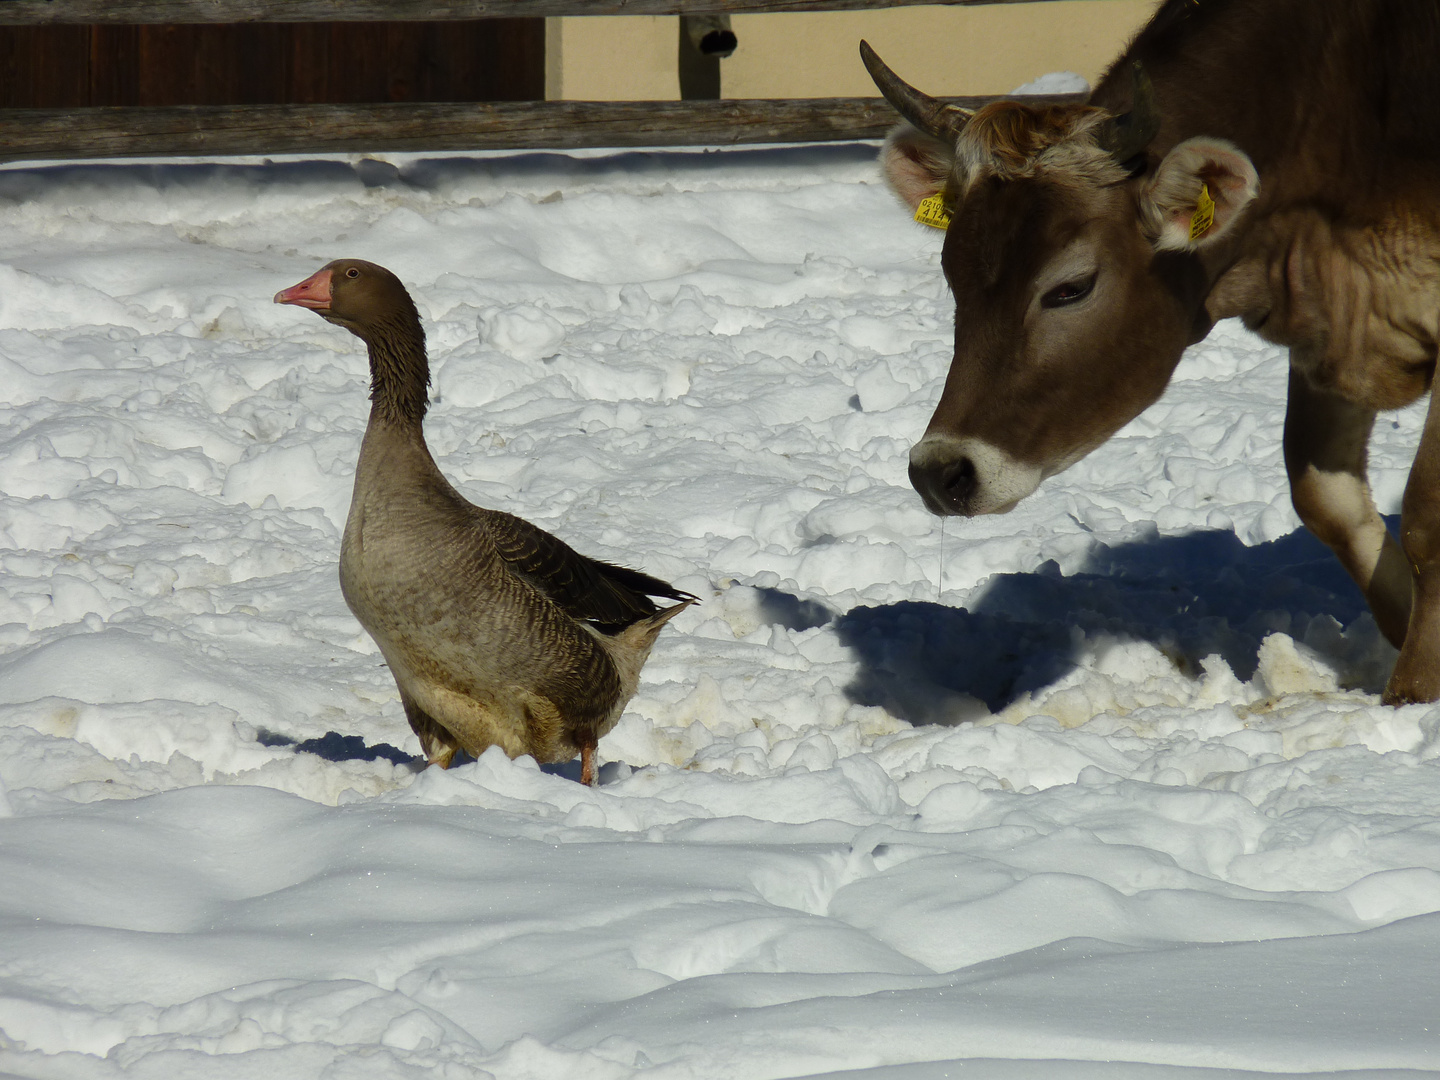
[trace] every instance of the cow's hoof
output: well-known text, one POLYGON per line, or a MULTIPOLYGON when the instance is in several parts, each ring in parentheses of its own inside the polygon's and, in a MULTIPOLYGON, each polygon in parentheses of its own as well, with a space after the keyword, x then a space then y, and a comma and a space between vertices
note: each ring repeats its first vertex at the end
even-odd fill
POLYGON ((1393 675, 1382 696, 1382 704, 1398 707, 1413 704, 1430 703, 1440 699, 1440 689, 1429 685, 1433 680, 1423 680, 1398 679, 1393 675))

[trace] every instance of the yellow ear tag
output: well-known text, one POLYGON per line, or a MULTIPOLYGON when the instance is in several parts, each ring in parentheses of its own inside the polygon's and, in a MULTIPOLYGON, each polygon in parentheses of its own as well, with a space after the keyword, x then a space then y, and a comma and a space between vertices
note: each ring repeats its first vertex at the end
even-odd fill
POLYGON ((937 193, 924 199, 918 204, 914 216, 915 221, 930 227, 945 230, 952 219, 945 207, 943 197, 937 193))
POLYGON ((1208 232, 1214 223, 1215 204, 1208 190, 1208 186, 1202 183, 1196 207, 1190 223, 1189 234, 1189 239, 1193 242, 1198 240, 1208 232))

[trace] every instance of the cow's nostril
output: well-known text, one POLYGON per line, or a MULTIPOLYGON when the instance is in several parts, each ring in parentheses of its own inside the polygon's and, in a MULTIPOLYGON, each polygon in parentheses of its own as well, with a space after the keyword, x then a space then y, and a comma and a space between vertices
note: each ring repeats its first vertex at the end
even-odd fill
POLYGON ((976 467, 970 457, 962 457, 946 465, 942 472, 941 481, 945 493, 957 507, 965 507, 974 495, 977 485, 976 467))
POLYGON ((985 486, 974 457, 959 450, 941 445, 937 454, 935 440, 928 444, 922 442, 912 454, 909 475, 912 484, 932 513, 942 516, 949 515, 971 516, 976 513, 976 501, 983 497, 985 486))

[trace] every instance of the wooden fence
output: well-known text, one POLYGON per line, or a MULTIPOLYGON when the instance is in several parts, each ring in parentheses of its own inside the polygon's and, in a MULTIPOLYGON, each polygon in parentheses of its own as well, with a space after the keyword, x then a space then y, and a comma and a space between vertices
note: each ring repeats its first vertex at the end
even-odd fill
MULTIPOLYGON (((450 151, 483 149, 672 146, 831 141, 880 137, 897 122, 889 104, 874 97, 823 99, 615 102, 388 103, 364 105, 295 105, 123 107, 64 110, 26 109, 0 110, 0 160, 161 155, 247 155, 357 151, 450 151)), ((1078 94, 1027 98, 1037 102, 1080 100, 1078 94)), ((994 99, 990 97, 949 99, 972 108, 994 99)))
MULTIPOLYGON (((878 138, 896 121, 893 111, 879 98, 829 98, 825 99, 613 102, 546 101, 400 102, 369 104, 112 106, 106 107, 0 109, 0 160, 181 155, 256 155, 286 153, 713 145, 878 138)), ((585 0, 0 0, 0 26, 276 22, 424 21, 610 14, 656 15, 862 9, 923 3, 934 0, 585 0)), ((958 5, 1034 0, 937 0, 958 5)), ((991 98, 954 99, 973 108, 991 98)))
POLYGON ((854 10, 941 4, 963 6, 1032 2, 1036 0, 0 0, 0 25, 142 23, 184 24, 189 23, 388 21, 437 21, 500 17, 509 18, 602 15, 661 15, 730 14, 854 10))

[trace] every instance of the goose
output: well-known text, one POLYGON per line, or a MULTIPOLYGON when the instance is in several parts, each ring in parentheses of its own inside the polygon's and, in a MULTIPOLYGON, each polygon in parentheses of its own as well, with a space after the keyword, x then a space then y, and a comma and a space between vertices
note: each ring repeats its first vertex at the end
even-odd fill
POLYGON ((640 672, 662 627, 697 599, 652 576, 581 555, 553 535, 515 516, 469 503, 441 474, 422 435, 429 371, 423 328, 411 297, 393 273, 371 262, 341 258, 275 296, 275 302, 307 308, 359 337, 368 347, 372 405, 358 460, 353 495, 341 545, 340 582, 346 603, 381 651, 396 682, 404 710, 429 762, 448 769, 459 749, 474 757, 497 745, 511 758, 529 753, 539 762, 565 762, 581 755, 581 783, 594 785, 596 742, 614 726, 637 687, 640 672), (662 610, 651 597, 678 601, 662 610))

